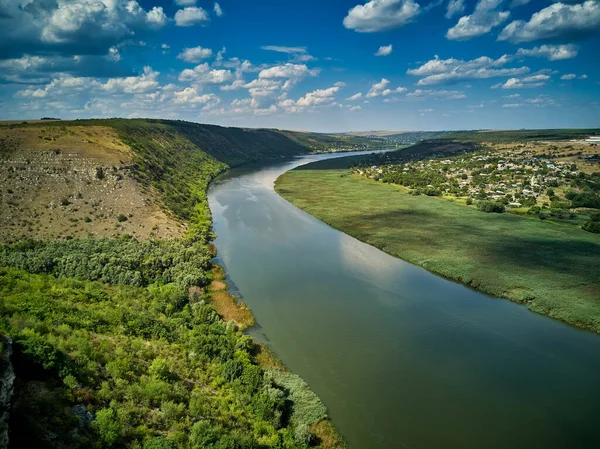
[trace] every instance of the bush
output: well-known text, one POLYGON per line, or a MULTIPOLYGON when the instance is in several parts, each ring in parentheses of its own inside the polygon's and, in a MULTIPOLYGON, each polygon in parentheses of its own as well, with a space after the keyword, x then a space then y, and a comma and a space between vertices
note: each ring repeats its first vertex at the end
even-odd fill
POLYGON ((119 214, 117 218, 117 221, 120 222, 124 222, 128 220, 128 218, 127 216, 123 214, 119 214))
POLYGON ((487 213, 502 213, 505 211, 505 207, 502 203, 494 201, 479 201, 477 206, 480 211, 487 213))
POLYGON ((597 233, 600 234, 600 222, 598 221, 591 221, 586 222, 582 227, 583 230, 593 233, 597 233))
POLYGON ((472 198, 468 198, 466 201, 466 205, 472 205, 473 203, 473 202, 472 198))

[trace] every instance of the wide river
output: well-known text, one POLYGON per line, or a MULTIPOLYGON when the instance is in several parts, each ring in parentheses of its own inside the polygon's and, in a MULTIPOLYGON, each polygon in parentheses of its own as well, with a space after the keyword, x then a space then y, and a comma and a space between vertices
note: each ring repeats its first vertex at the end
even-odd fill
POLYGON ((267 342, 290 370, 302 376, 326 404, 333 422, 353 449, 436 448, 600 448, 600 336, 577 329, 532 312, 507 300, 495 299, 439 277, 382 252, 324 224, 281 198, 272 189, 277 176, 299 165, 338 155, 306 156, 289 161, 235 169, 215 181, 209 194, 219 259, 226 268, 232 290, 249 305, 259 325, 250 332, 258 339, 267 342))

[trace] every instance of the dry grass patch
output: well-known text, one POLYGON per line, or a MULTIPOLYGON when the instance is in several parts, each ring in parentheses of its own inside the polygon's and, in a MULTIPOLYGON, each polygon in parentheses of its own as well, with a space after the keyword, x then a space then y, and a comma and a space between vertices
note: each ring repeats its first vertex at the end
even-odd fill
POLYGON ((319 439, 319 447, 325 449, 344 449, 347 447, 344 441, 330 421, 325 419, 309 426, 309 430, 319 439))
POLYGON ((255 320, 250 310, 247 305, 240 301, 232 295, 227 292, 228 287, 225 280, 225 273, 222 267, 215 265, 211 270, 212 281, 208 289, 207 298, 218 314, 226 321, 232 320, 236 322, 240 329, 247 329, 255 324, 255 320))

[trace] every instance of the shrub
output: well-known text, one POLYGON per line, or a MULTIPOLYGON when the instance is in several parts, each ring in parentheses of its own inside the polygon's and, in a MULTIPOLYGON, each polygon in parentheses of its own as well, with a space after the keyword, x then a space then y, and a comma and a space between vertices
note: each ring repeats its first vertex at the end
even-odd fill
POLYGON ((593 233, 597 233, 600 234, 600 222, 596 221, 591 221, 586 222, 582 227, 583 230, 593 233))
POLYGON ((96 170, 96 178, 100 180, 104 179, 105 176, 104 171, 102 167, 97 167, 96 170))
POLYGON ((480 211, 487 213, 502 213, 505 211, 505 207, 502 203, 494 201, 479 201, 477 206, 480 211))
POLYGON ((128 220, 128 218, 127 216, 123 214, 119 214, 117 218, 117 221, 120 222, 124 222, 128 220))
POLYGON ((473 203, 473 202, 472 198, 468 198, 466 201, 466 205, 472 205, 473 203))
POLYGON ((93 426, 98 433, 101 440, 103 442, 109 447, 113 446, 119 442, 122 437, 125 419, 124 414, 122 411, 111 407, 99 410, 96 415, 95 419, 93 422, 93 426))

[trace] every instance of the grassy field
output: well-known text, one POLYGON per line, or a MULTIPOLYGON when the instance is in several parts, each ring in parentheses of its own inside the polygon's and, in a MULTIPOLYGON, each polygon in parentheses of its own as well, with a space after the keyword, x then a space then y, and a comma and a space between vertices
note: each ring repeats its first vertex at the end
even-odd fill
POLYGON ((309 164, 282 175, 277 181, 275 187, 278 193, 297 206, 334 227, 390 254, 439 274, 490 294, 525 304, 532 310, 600 333, 600 237, 567 225, 502 214, 485 214, 473 208, 460 206, 439 198, 409 195, 404 188, 350 175, 346 169, 348 162, 343 159, 309 164))

